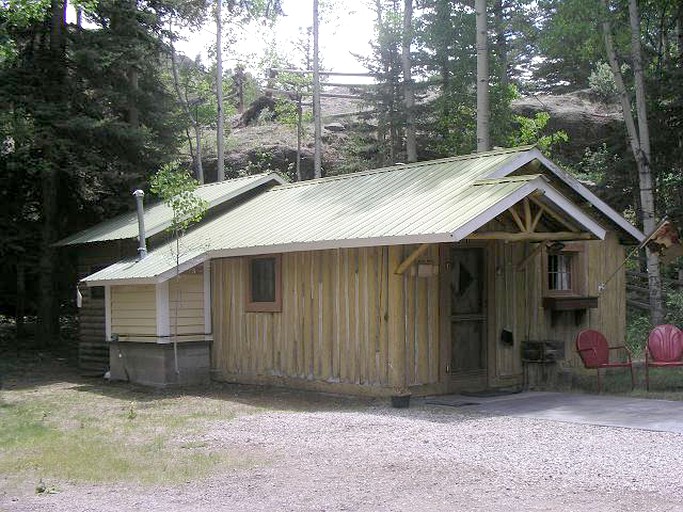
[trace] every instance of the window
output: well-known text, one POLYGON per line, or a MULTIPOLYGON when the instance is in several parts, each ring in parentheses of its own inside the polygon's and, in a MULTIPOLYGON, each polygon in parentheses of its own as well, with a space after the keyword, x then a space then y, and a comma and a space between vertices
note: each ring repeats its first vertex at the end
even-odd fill
POLYGON ((251 312, 277 312, 281 311, 281 296, 280 255, 273 256, 253 257, 248 259, 248 278, 246 311, 251 312))
POLYGON ((567 253, 561 254, 548 254, 547 258, 548 272, 548 291, 572 291, 572 255, 567 253))
POLYGON ((584 248, 584 244, 580 242, 568 243, 555 243, 545 248, 544 253, 544 272, 545 276, 544 291, 545 296, 582 295, 586 287, 586 276, 584 248))

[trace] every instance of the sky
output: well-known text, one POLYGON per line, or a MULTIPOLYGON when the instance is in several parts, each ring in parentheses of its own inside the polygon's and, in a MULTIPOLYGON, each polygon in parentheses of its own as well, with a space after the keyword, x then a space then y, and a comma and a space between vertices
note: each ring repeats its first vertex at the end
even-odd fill
MULTIPOLYGON (((366 0, 337 0, 338 7, 330 14, 326 14, 321 7, 322 22, 320 29, 320 52, 323 66, 327 69, 340 72, 366 72, 363 67, 351 53, 368 55, 370 51, 369 41, 373 38, 374 13, 366 0)), ((293 51, 293 43, 297 38, 300 30, 312 25, 312 0, 282 0, 283 10, 286 15, 278 20, 275 28, 276 40, 273 41, 267 30, 256 24, 245 29, 234 46, 238 59, 233 52, 224 53, 225 62, 224 67, 228 68, 236 65, 236 60, 240 60, 249 67, 255 66, 258 58, 270 48, 275 48, 279 54, 286 54, 293 51)), ((197 32, 185 34, 186 40, 177 43, 177 50, 192 58, 199 54, 205 62, 208 48, 215 38, 215 23, 210 23, 197 32)))

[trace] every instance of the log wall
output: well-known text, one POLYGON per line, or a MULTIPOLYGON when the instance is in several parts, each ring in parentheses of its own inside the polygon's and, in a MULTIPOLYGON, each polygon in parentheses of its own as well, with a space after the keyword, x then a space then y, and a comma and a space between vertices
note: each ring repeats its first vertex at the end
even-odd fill
MULTIPOLYGON (((109 366, 109 348, 106 342, 104 293, 104 287, 88 287, 80 283, 78 287, 82 297, 82 305, 78 312, 79 364, 79 369, 83 375, 100 376, 106 372, 109 366)), ((77 248, 77 277, 79 281, 90 274, 119 260, 131 252, 135 252, 134 243, 123 241, 115 242, 88 244, 77 248)))
MULTIPOLYGON (((82 296, 82 305, 79 311, 79 341, 82 343, 105 344, 105 321, 104 292, 103 287, 89 287, 82 284, 78 286, 82 296)), ((131 250, 132 244, 125 242, 111 242, 99 244, 89 244, 78 249, 78 280, 82 279, 96 271, 109 265, 121 259, 131 250)))
POLYGON ((611 232, 605 241, 586 241, 583 258, 585 271, 584 295, 599 296, 597 309, 588 309, 584 315, 579 315, 579 323, 573 311, 557 313, 554 324, 551 311, 543 308, 543 285, 546 278, 543 263, 545 255, 541 252, 527 262, 521 269, 518 265, 532 252, 535 244, 493 242, 490 246, 489 271, 490 302, 489 333, 489 367, 496 369, 490 376, 490 384, 494 386, 510 384, 519 380, 522 370, 520 353, 522 340, 551 340, 564 342, 565 350, 564 366, 571 367, 582 366, 574 347, 575 338, 580 330, 588 328, 597 329, 604 333, 612 345, 624 344, 626 316, 625 273, 623 269, 619 270, 601 293, 598 288, 623 262, 625 251, 611 232), (506 346, 499 340, 502 329, 512 330, 514 337, 514 346, 506 346))
MULTIPOLYGON (((212 274, 214 340, 212 358, 213 373, 219 378, 244 382, 275 382, 323 389, 331 384, 337 385, 336 389, 363 393, 378 387, 388 393, 402 387, 438 384, 440 354, 438 327, 438 276, 418 277, 412 265, 404 275, 395 275, 394 270, 418 246, 398 246, 288 253, 282 255, 282 312, 248 313, 244 310, 248 267, 244 258, 231 258, 212 261, 212 274)), ((438 265, 438 246, 433 246, 418 260, 438 265)))

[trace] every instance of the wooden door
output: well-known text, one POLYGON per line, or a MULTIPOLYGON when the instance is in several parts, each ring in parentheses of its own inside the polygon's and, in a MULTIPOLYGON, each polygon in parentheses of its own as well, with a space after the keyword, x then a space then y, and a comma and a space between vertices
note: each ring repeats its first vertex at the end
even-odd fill
POLYGON ((459 248, 451 247, 449 256, 450 268, 449 272, 450 308, 450 329, 451 357, 450 372, 455 379, 471 377, 475 380, 485 381, 487 364, 486 349, 486 324, 487 316, 486 305, 485 252, 483 248, 459 248))

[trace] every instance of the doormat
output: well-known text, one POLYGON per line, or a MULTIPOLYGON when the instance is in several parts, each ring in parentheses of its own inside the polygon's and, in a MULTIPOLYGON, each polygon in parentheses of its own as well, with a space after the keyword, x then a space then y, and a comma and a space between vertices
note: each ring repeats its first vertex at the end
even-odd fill
POLYGON ((466 397, 472 397, 487 398, 494 397, 507 396, 517 394, 522 392, 521 388, 517 389, 487 389, 487 390, 468 392, 464 391, 459 394, 466 397))
POLYGON ((473 406, 480 405, 480 403, 466 400, 462 400, 462 397, 455 397, 451 398, 447 397, 429 397, 431 398, 426 398, 424 403, 427 405, 437 405, 454 407, 473 406))

